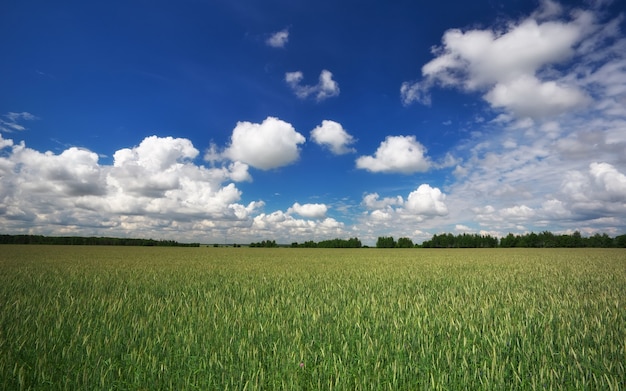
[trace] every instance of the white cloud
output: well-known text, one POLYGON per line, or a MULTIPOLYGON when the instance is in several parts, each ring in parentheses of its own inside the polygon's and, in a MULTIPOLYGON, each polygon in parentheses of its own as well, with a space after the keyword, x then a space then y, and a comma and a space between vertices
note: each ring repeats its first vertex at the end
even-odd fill
POLYGON ((602 163, 594 162, 590 164, 590 173, 598 190, 609 200, 615 202, 626 202, 626 175, 620 172, 613 166, 607 163, 602 163))
POLYGON ((422 184, 414 191, 410 193, 405 204, 406 210, 413 214, 424 216, 444 216, 448 214, 448 209, 445 203, 446 196, 437 188, 433 188, 426 184, 422 184))
POLYGON ((299 71, 291 72, 287 72, 285 75, 285 80, 292 89, 298 98, 305 99, 313 94, 318 102, 331 97, 338 96, 340 92, 338 83, 332 79, 333 74, 327 70, 323 70, 320 74, 318 84, 316 85, 302 85, 300 84, 303 78, 303 73, 299 71))
POLYGON ((521 22, 509 24, 505 31, 487 30, 476 30, 462 31, 458 29, 447 30, 442 39, 442 45, 432 50, 436 57, 422 67, 423 80, 415 82, 404 82, 401 87, 402 103, 409 104, 415 101, 430 105, 429 90, 436 85, 459 88, 468 91, 487 91, 484 97, 493 107, 507 110, 518 116, 527 116, 538 118, 560 114, 588 103, 588 96, 574 81, 563 77, 554 77, 555 70, 549 75, 545 72, 550 66, 563 63, 576 55, 576 45, 596 30, 594 15, 588 12, 577 12, 572 19, 565 21, 554 19, 561 14, 560 6, 552 1, 544 1, 539 11, 521 22))
POLYGON ((274 33, 266 40, 266 44, 269 46, 276 48, 284 48, 288 41, 289 37, 289 33, 288 29, 284 29, 282 30, 274 33))
POLYGON ((187 139, 167 137, 163 138, 155 136, 148 136, 137 147, 118 150, 114 155, 114 166, 122 166, 131 162, 141 167, 151 170, 158 171, 166 169, 178 163, 184 163, 185 161, 192 160, 197 157, 199 151, 193 147, 191 141, 187 139))
POLYGON ((322 146, 329 148, 332 153, 338 155, 355 152, 355 149, 347 146, 355 142, 354 137, 350 135, 347 131, 343 129, 342 125, 334 121, 324 120, 321 125, 318 126, 311 131, 311 139, 316 143, 322 146))
POLYGON ((559 196, 565 209, 576 219, 586 221, 610 218, 613 219, 613 224, 621 224, 614 217, 626 215, 626 175, 611 164, 603 162, 592 162, 586 170, 573 170, 566 173, 561 184, 559 196))
POLYGON ((325 217, 328 209, 326 205, 317 203, 313 204, 304 204, 294 203, 292 207, 288 209, 288 213, 295 213, 303 217, 308 218, 319 219, 325 217))
POLYGON ((416 136, 388 136, 380 145, 373 156, 361 156, 356 161, 357 168, 364 169, 373 172, 379 172, 390 173, 394 172, 408 174, 418 172, 426 172, 431 166, 430 160, 426 155, 426 148, 414 138, 416 136))
POLYGON ((8 147, 13 145, 13 140, 9 139, 4 139, 1 133, 0 135, 0 150, 6 147, 8 147))
POLYGON ((299 158, 299 150, 298 145, 305 142, 304 136, 297 132, 291 124, 274 117, 267 117, 261 124, 244 121, 238 122, 232 133, 231 142, 222 155, 230 160, 242 162, 263 170, 268 170, 291 164, 299 158))

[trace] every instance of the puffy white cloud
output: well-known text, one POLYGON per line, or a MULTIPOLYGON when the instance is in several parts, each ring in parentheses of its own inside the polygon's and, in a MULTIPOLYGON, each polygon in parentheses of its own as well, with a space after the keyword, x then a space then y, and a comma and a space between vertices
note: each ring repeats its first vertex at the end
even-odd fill
POLYGON ((587 170, 573 170, 566 173, 561 184, 559 197, 564 207, 574 220, 585 221, 601 220, 611 219, 610 224, 623 224, 616 216, 626 216, 626 175, 614 166, 608 163, 592 162, 587 170))
POLYGON ((168 137, 162 138, 155 136, 148 136, 136 147, 131 149, 125 148, 114 153, 114 166, 121 166, 132 163, 149 170, 164 170, 178 163, 193 159, 199 154, 198 150, 194 148, 190 140, 186 139, 168 137))
POLYGON ((261 124, 248 122, 238 122, 232 133, 230 144, 224 152, 224 156, 234 161, 239 161, 263 170, 268 170, 291 164, 299 158, 299 150, 298 145, 305 142, 305 137, 298 133, 291 124, 274 117, 267 117, 261 124))
POLYGON ((282 30, 274 33, 266 40, 266 44, 269 46, 276 48, 284 48, 288 41, 289 37, 289 33, 288 29, 284 29, 282 30))
POLYGON ((287 72, 285 75, 285 80, 299 98, 304 99, 312 95, 315 95, 317 101, 321 101, 331 97, 338 96, 340 92, 338 83, 332 79, 333 75, 329 70, 323 70, 320 74, 318 84, 314 85, 302 85, 300 84, 303 78, 303 73, 299 71, 291 72, 287 72))
POLYGON ((549 66, 567 61, 575 55, 575 46, 596 30, 594 15, 588 12, 576 12, 571 20, 563 21, 554 19, 562 13, 559 5, 550 1, 544 1, 541 10, 521 22, 509 24, 505 31, 487 30, 475 30, 463 31, 456 29, 446 31, 442 39, 442 45, 432 51, 436 57, 422 67, 423 81, 404 82, 401 87, 401 96, 404 103, 409 104, 415 101, 430 105, 429 90, 436 85, 459 88, 469 91, 488 91, 484 97, 493 107, 502 108, 519 116, 528 116, 536 118, 559 114, 578 107, 588 102, 587 94, 580 89, 576 83, 566 78, 555 79, 547 74, 540 78, 539 74, 549 66))
POLYGON ((251 215, 264 206, 263 202, 253 201, 246 206, 238 203, 242 193, 234 184, 225 182, 249 179, 246 163, 234 162, 227 167, 208 168, 194 164, 192 159, 199 154, 189 140, 153 137, 145 138, 137 147, 121 149, 115 152, 113 165, 101 165, 95 152, 72 147, 58 154, 50 152, 42 153, 26 147, 23 143, 14 146, 11 140, 3 140, 4 153, 0 158, 0 219, 2 225, 14 232, 35 229, 37 233, 51 234, 112 235, 150 237, 172 237, 196 240, 210 227, 215 230, 220 225, 252 224, 251 215))
POLYGON ((355 142, 355 139, 343 128, 341 124, 334 121, 324 120, 321 125, 318 126, 311 131, 311 139, 316 143, 330 149, 332 153, 338 155, 355 152, 355 149, 347 146, 355 142))
POLYGON ((104 193, 104 185, 102 181, 102 172, 98 162, 98 155, 90 151, 73 147, 63 151, 59 156, 50 152, 42 153, 20 145, 13 148, 12 161, 18 165, 20 175, 18 179, 21 189, 38 193, 40 198, 43 193, 50 197, 59 196, 74 196, 97 195, 104 193))
POLYGON ((426 155, 426 148, 414 138, 416 136, 388 136, 380 145, 373 156, 361 156, 356 161, 357 168, 364 169, 372 172, 397 173, 403 173, 408 174, 418 172, 426 172, 431 166, 430 160, 426 155))
POLYGON ((446 196, 437 188, 433 188, 426 184, 422 184, 414 191, 410 193, 405 204, 406 210, 413 214, 424 216, 444 216, 449 213, 445 201, 446 196))
POLYGON ((302 205, 298 203, 294 203, 292 207, 288 209, 288 213, 295 213, 303 217, 317 219, 325 217, 328 209, 326 205, 317 203, 313 204, 310 203, 302 205))

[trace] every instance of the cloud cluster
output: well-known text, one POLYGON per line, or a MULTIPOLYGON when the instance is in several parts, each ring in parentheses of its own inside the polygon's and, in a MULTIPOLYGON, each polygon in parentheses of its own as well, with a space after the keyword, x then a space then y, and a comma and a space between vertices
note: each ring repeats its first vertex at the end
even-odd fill
POLYGON ((338 83, 332 78, 333 74, 327 70, 323 70, 320 74, 318 83, 315 85, 302 85, 301 82, 304 77, 302 71, 288 72, 285 75, 285 80, 292 89, 298 98, 305 99, 310 96, 314 96, 318 102, 328 98, 338 96, 340 92, 338 83))
POLYGON ((78 232, 89 232, 89 227, 100 234, 122 235, 131 231, 135 235, 151 235, 152 230, 164 230, 160 235, 183 224, 198 226, 213 226, 217 221, 246 220, 253 211, 263 206, 263 202, 252 202, 247 205, 239 204, 241 193, 232 182, 247 177, 241 173, 248 169, 235 162, 222 168, 211 168, 195 165, 192 161, 199 153, 187 139, 151 136, 145 139, 136 147, 118 150, 114 155, 114 165, 101 165, 97 154, 91 151, 72 147, 57 155, 51 152, 42 153, 26 147, 23 143, 16 145, 4 142, 4 152, 0 159, 1 180, 0 185, 0 213, 6 229, 13 229, 42 227, 57 234, 80 227, 78 232))
POLYGON ((569 10, 557 3, 545 0, 539 9, 526 18, 507 23, 504 27, 466 30, 452 29, 443 34, 441 46, 433 49, 434 58, 422 66, 422 79, 416 82, 404 82, 401 88, 403 103, 419 102, 432 105, 430 91, 435 88, 453 88, 466 93, 480 93, 497 115, 495 119, 477 122, 476 136, 460 143, 454 152, 455 180, 446 189, 449 214, 445 217, 448 229, 459 226, 504 236, 509 232, 548 230, 567 232, 578 230, 588 234, 600 231, 615 235, 623 233, 625 228, 626 190, 623 185, 626 167, 626 41, 620 29, 624 19, 622 15, 603 22, 607 15, 595 10, 569 10))
MULTIPOLYGON (((603 225, 603 231, 614 235, 622 233, 619 228, 621 223, 618 216, 626 216, 626 175, 611 164, 603 162, 592 162, 586 170, 572 170, 565 173, 562 180, 556 182, 554 192, 537 199, 529 198, 524 202, 514 204, 510 206, 498 205, 497 198, 492 199, 497 205, 472 206, 473 220, 495 229, 500 236, 511 230, 528 231, 530 226, 538 227, 550 225, 555 226, 562 225, 565 231, 581 230, 588 234, 596 232, 594 225, 603 225), (572 223, 571 229, 566 228, 572 223)), ((513 202, 520 202, 517 198, 513 202)))
POLYGON ((428 184, 421 184, 418 188, 409 193, 406 199, 399 195, 391 197, 380 198, 378 193, 365 194, 360 205, 367 211, 360 218, 361 234, 365 240, 375 241, 378 236, 386 234, 398 237, 408 236, 413 238, 426 239, 431 235, 421 230, 434 227, 441 224, 443 218, 449 214, 446 195, 438 188, 432 187, 428 184))

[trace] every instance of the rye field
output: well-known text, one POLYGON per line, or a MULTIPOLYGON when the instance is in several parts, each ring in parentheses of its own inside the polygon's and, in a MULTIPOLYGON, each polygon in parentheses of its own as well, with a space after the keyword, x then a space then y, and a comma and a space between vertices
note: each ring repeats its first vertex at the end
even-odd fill
POLYGON ((626 390, 626 250, 614 249, 348 249, 189 248, 6 245, 0 246, 0 390, 559 390, 626 390))

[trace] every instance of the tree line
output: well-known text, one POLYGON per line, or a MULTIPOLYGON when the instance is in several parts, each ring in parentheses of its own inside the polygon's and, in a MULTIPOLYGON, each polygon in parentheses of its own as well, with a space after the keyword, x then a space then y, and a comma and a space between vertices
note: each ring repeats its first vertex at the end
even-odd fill
MULTIPOLYGON (((421 244, 414 244, 410 238, 402 237, 396 240, 391 236, 382 236, 377 238, 376 248, 508 248, 515 247, 538 248, 563 248, 586 247, 609 248, 613 247, 626 248, 626 234, 612 238, 605 234, 598 234, 588 237, 584 237, 577 231, 572 234, 554 234, 548 231, 538 233, 515 234, 509 233, 506 237, 500 238, 491 235, 471 234, 465 233, 455 235, 451 233, 436 234, 429 240, 425 241, 421 244)), ((290 247, 295 248, 359 248, 364 247, 359 239, 355 238, 324 240, 319 242, 309 241, 301 243, 293 242, 290 247)), ((250 247, 279 247, 274 240, 263 240, 265 241, 250 244, 250 247)))
POLYGON ((338 238, 330 240, 324 240, 319 242, 309 241, 300 244, 297 242, 293 242, 291 245, 292 248, 359 248, 363 247, 361 241, 355 237, 356 238, 344 239, 340 239, 338 238))
POLYGON ((182 243, 172 240, 158 240, 148 239, 126 238, 102 237, 91 237, 69 236, 58 237, 54 236, 32 235, 7 235, 0 235, 0 244, 38 244, 61 245, 96 245, 119 246, 155 246, 178 247, 199 247, 200 243, 182 243))
POLYGON ((533 232, 519 235, 515 235, 511 233, 500 239, 489 235, 469 234, 463 234, 455 235, 448 233, 446 234, 434 235, 431 240, 423 242, 420 247, 427 248, 492 248, 496 247, 507 248, 515 247, 536 248, 572 248, 591 247, 608 248, 613 247, 626 248, 626 235, 620 235, 612 238, 605 234, 595 234, 589 237, 584 237, 577 231, 572 234, 555 234, 549 231, 545 231, 540 233, 533 232))
MULTIPOLYGON (((588 237, 584 237, 577 231, 571 234, 555 234, 548 231, 538 233, 515 234, 509 233, 506 237, 498 238, 490 235, 470 234, 465 233, 454 235, 450 233, 436 234, 429 240, 425 241, 420 245, 414 243, 410 238, 402 237, 396 241, 392 236, 379 236, 376 243, 376 248, 507 248, 516 247, 539 248, 574 248, 579 247, 616 248, 626 248, 626 234, 613 237, 597 233, 588 237)), ((0 244, 44 244, 67 245, 100 245, 123 246, 157 246, 180 247, 199 247, 200 243, 182 243, 172 240, 161 240, 128 238, 65 236, 61 237, 37 235, 12 235, 2 234, 0 238, 0 244)), ((358 237, 347 239, 338 239, 324 240, 319 242, 309 241, 301 243, 293 242, 290 247, 295 248, 359 248, 364 247, 358 237)), ((279 247, 275 240, 264 240, 260 242, 250 243, 249 247, 267 247, 272 248, 279 247)))

